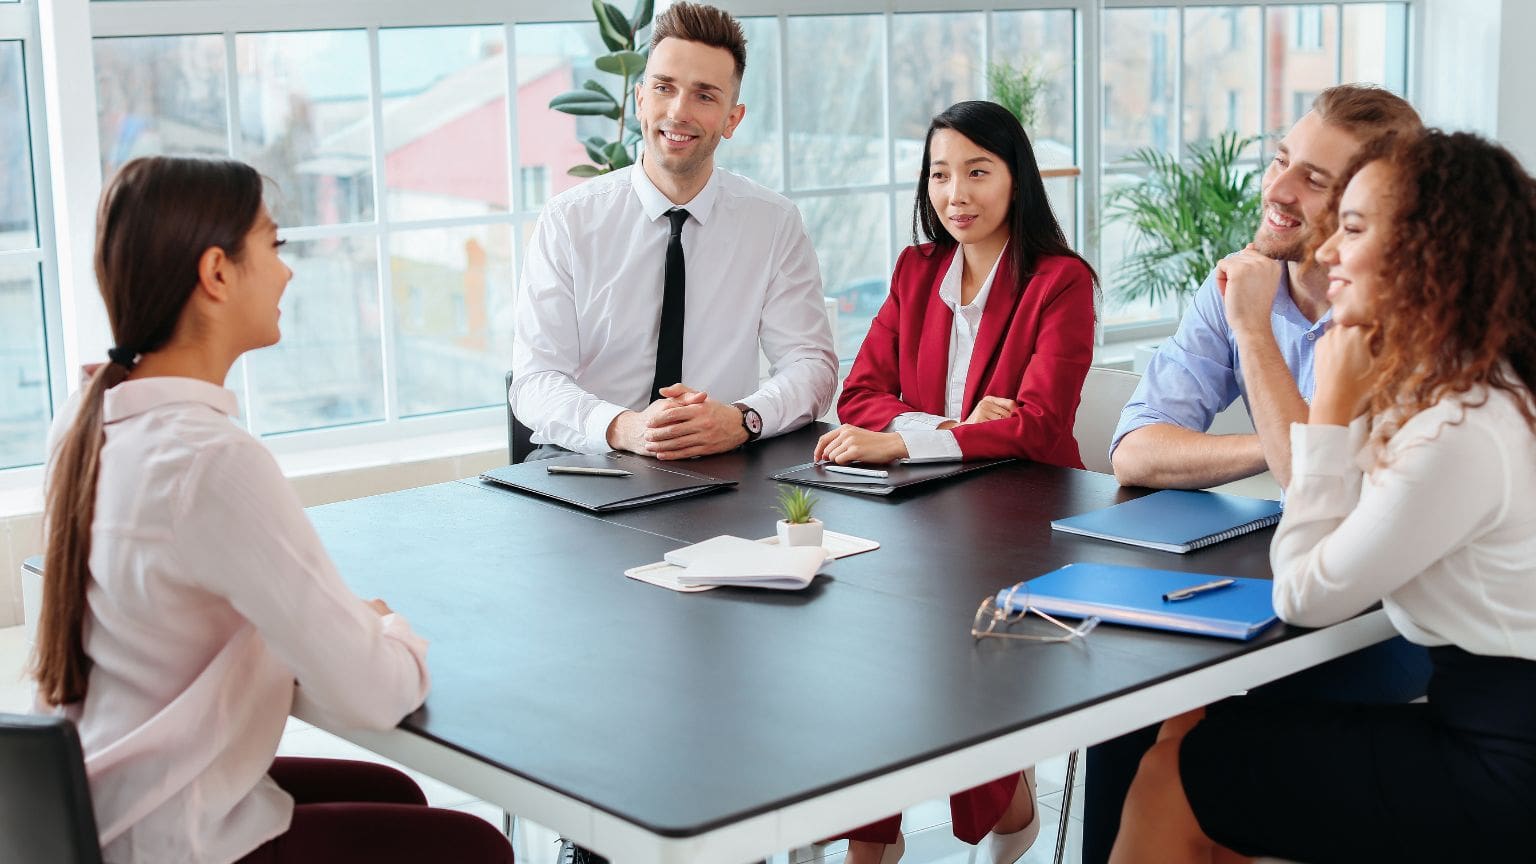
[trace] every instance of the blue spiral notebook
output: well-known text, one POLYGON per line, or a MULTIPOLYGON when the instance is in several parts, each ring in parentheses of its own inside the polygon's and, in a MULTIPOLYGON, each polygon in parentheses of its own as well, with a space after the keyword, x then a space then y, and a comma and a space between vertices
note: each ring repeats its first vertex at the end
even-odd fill
POLYGON ((1278 620, 1272 604, 1271 581, 1233 576, 1233 585, 1177 601, 1163 600, 1165 594, 1226 577, 1092 563, 1074 563, 1004 590, 997 594, 997 606, 1020 611, 1029 606, 1050 614, 1076 618, 1099 617, 1102 621, 1152 629, 1213 636, 1247 641, 1278 620))
POLYGON ((1184 553, 1276 524, 1282 518, 1281 502, 1203 491, 1163 490, 1109 507, 1051 522, 1054 530, 1171 552, 1184 553))

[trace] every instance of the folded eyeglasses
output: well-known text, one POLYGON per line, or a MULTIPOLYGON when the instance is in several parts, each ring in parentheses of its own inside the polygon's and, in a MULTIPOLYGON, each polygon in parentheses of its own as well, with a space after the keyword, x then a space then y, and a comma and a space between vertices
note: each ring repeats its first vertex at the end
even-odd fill
POLYGON ((971 628, 971 634, 975 639, 994 638, 1041 642, 1069 642, 1087 636, 1102 620, 1096 616, 1086 618, 1074 627, 1029 604, 1029 594, 1026 582, 1021 581, 1003 592, 984 598, 978 606, 971 628), (1025 619, 1031 613, 1050 623, 1063 632, 1046 635, 1009 632, 1009 628, 1025 619))

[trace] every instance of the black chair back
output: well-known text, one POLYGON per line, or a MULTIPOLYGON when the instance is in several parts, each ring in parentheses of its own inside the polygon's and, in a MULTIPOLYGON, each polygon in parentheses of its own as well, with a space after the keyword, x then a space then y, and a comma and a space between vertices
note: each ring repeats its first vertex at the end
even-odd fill
MULTIPOLYGON (((520 422, 514 414, 508 397, 507 404, 508 434, 509 448, 509 460, 511 464, 521 463, 532 451, 531 430, 520 422)), ((505 377, 505 392, 509 393, 513 380, 513 374, 510 370, 505 377)))
POLYGON ((61 717, 0 714, 0 860, 9 864, 101 864, 102 858, 80 743, 73 724, 61 717))

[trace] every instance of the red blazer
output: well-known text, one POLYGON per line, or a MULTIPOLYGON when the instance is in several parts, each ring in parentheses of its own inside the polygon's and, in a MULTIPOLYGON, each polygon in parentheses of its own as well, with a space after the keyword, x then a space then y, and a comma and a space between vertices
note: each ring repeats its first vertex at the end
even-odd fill
MULTIPOLYGON (((1009 417, 952 429, 965 459, 1016 457, 1067 467, 1083 468, 1073 430, 1075 415, 1092 356, 1094 333, 1094 296, 1090 271, 1080 260, 1067 256, 1048 256, 1037 262, 1036 271, 1017 295, 1010 289, 1018 285, 1005 254, 983 312, 968 374, 961 419, 968 415, 983 395, 1015 399, 1020 404, 1009 417), (995 352, 998 358, 985 383, 981 378, 995 352), (1005 333, 1004 328, 1016 295, 1019 302, 1005 333)), ((944 416, 953 312, 939 297, 939 286, 956 251, 931 257, 932 244, 904 249, 896 265, 889 296, 873 321, 837 402, 839 420, 868 429, 883 430, 897 415, 914 411, 944 416)))

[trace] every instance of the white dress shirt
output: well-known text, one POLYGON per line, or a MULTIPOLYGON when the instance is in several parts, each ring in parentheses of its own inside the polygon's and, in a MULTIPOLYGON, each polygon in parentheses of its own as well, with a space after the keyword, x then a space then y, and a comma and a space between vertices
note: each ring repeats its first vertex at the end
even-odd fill
POLYGON ((1274 604, 1282 619, 1305 626, 1322 626, 1343 620, 1380 601, 1397 629, 1409 640, 1426 646, 1455 645, 1471 653, 1536 659, 1536 497, 1529 493, 1536 480, 1536 440, 1509 392, 1479 388, 1468 394, 1448 397, 1409 419, 1385 446, 1386 463, 1378 467, 1375 448, 1368 445, 1365 417, 1348 427, 1292 424, 1293 472, 1285 512, 1271 547, 1274 604))
MULTIPOLYGON (((606 433, 612 421, 625 410, 641 411, 649 404, 654 373, 671 203, 636 165, 595 178, 554 198, 542 211, 525 258, 517 309, 509 400, 516 415, 535 432, 533 440, 587 453, 608 452, 606 433)), ((682 381, 725 403, 743 402, 761 415, 765 437, 800 427, 829 409, 836 386, 837 362, 823 301, 818 262, 799 213, 788 199, 718 167, 704 187, 684 208, 690 213, 682 232, 687 283, 682 381), (771 364, 771 378, 759 384, 759 345, 771 364)))
MULTIPOLYGON (((105 858, 113 864, 220 864, 238 859, 289 828, 294 801, 267 776, 289 713, 296 683, 339 723, 386 730, 423 702, 427 689, 426 646, 399 614, 381 617, 344 586, 286 479, 266 449, 229 419, 238 409, 233 392, 187 378, 156 377, 124 382, 104 394, 104 428, 89 566, 84 647, 92 662, 86 699, 63 710, 78 726, 105 858)), ((64 410, 54 427, 56 436, 72 421, 74 410, 64 410)))
POLYGON ((898 415, 884 431, 900 433, 909 454, 907 458, 910 462, 960 461, 963 453, 952 431, 937 429, 939 425, 950 420, 961 420, 966 382, 983 313, 1002 258, 1000 254, 971 303, 962 305, 963 250, 957 250, 939 286, 939 298, 953 313, 945 405, 946 417, 919 412, 909 412, 898 415))

